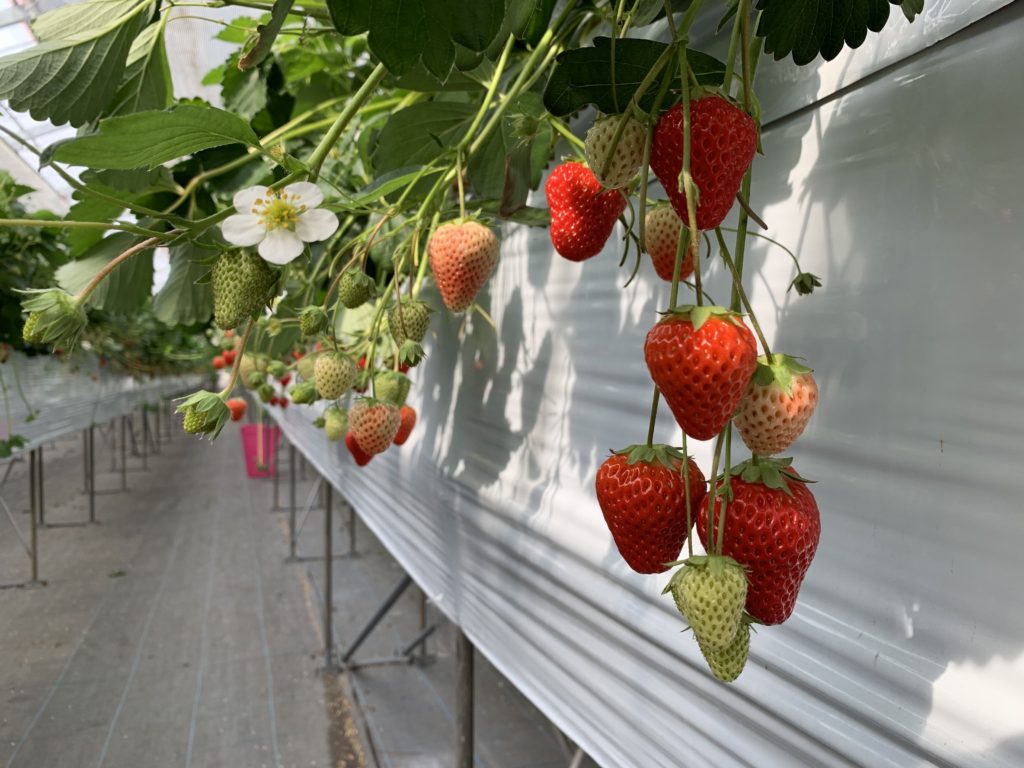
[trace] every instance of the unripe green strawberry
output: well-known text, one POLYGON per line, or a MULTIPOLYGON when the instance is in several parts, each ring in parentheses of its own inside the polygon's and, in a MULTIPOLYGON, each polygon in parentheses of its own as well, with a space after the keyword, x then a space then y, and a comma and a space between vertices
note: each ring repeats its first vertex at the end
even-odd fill
POLYGON ((207 413, 202 412, 192 407, 184 411, 183 424, 184 431, 191 434, 203 434, 210 431, 211 425, 216 421, 207 413))
MULTIPOLYGON (((646 249, 650 256, 656 272, 661 279, 671 283, 673 278, 676 256, 680 237, 689 238, 689 230, 685 228, 680 218, 671 205, 666 202, 654 206, 645 216, 645 239, 646 249)), ((685 243, 687 250, 682 259, 680 273, 680 280, 686 280, 694 271, 694 262, 692 252, 685 243)))
POLYGON ((345 410, 335 407, 330 407, 324 413, 324 427, 325 433, 329 441, 336 442, 343 438, 348 428, 348 416, 345 410))
POLYGON ((262 373, 267 373, 270 364, 270 360, 268 356, 264 354, 259 354, 254 356, 256 370, 262 373))
POLYGON ((310 353, 299 359, 296 364, 297 371, 301 378, 307 381, 313 381, 315 374, 315 366, 317 355, 310 353))
POLYGON ((642 124, 630 117, 610 116, 596 121, 586 134, 585 151, 588 164, 603 187, 610 189, 616 189, 626 186, 639 170, 643 160, 646 132, 642 124), (627 120, 619 141, 612 154, 612 146, 615 134, 622 119, 627 120))
POLYGON ((265 383, 257 388, 257 393, 260 399, 264 403, 269 403, 275 396, 275 391, 272 385, 265 383))
POLYGON ((387 312, 389 329, 397 345, 401 347, 406 340, 420 343, 428 331, 431 310, 425 303, 418 301, 404 301, 399 304, 392 305, 387 312))
POLYGON ((749 652, 751 630, 749 621, 743 620, 734 638, 725 648, 717 650, 710 647, 697 636, 698 645, 713 675, 722 682, 731 682, 737 679, 745 667, 749 652))
POLYGON ((242 383, 246 388, 253 388, 251 381, 253 373, 257 373, 256 364, 253 355, 247 353, 242 355, 239 365, 239 376, 242 383))
POLYGON ((305 308, 300 315, 300 332, 305 337, 312 337, 322 333, 327 324, 327 316, 322 307, 316 306, 311 306, 305 308))
POLYGON ((351 310, 364 304, 374 295, 376 286, 372 278, 359 270, 351 269, 342 274, 338 287, 338 296, 343 305, 351 310))
POLYGON ((31 312, 25 322, 23 328, 23 339, 26 343, 35 344, 41 343, 41 337, 37 329, 40 317, 38 312, 31 312))
POLYGON ((287 374, 287 366, 283 361, 275 360, 268 363, 266 371, 267 373, 275 378, 281 378, 287 374))
POLYGON ((60 288, 52 288, 40 290, 28 290, 22 301, 22 308, 30 314, 23 330, 23 337, 27 342, 37 344, 47 344, 66 351, 72 350, 88 323, 84 302, 60 288))
POLYGON ((325 399, 334 400, 339 398, 352 387, 355 382, 357 372, 354 364, 348 356, 338 353, 326 353, 318 356, 315 366, 314 378, 318 392, 325 399))
POLYGON ((248 251, 227 251, 220 255, 214 265, 211 279, 214 298, 214 315, 216 324, 223 329, 235 328, 254 315, 268 300, 279 273, 258 255, 248 251))
POLYGON ((216 438, 226 422, 231 418, 231 410, 219 395, 206 391, 199 391, 185 398, 177 408, 177 412, 183 414, 183 429, 188 433, 201 435, 206 434, 210 435, 211 439, 216 438))
POLYGON ((410 390, 411 382, 405 375, 392 371, 386 371, 376 375, 374 379, 374 392, 377 399, 392 403, 400 407, 404 404, 410 390))
POLYGON ((743 568, 732 558, 715 555, 691 557, 682 569, 675 574, 670 584, 677 607, 687 620, 704 646, 716 650, 724 649, 731 644, 739 628, 747 596, 747 580, 743 568))
POLYGON ((314 381, 303 381, 292 386, 288 393, 295 404, 311 404, 319 399, 314 381))
POLYGON ((370 456, 384 452, 392 443, 401 425, 400 409, 392 404, 365 398, 357 401, 349 411, 349 429, 358 447, 366 454, 370 456))

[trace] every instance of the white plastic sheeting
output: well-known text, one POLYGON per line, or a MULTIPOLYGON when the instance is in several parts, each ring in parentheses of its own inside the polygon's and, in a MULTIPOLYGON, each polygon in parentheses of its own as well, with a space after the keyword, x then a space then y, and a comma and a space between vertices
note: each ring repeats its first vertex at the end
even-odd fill
MULTIPOLYGON (((408 444, 357 470, 347 453, 310 426, 308 408, 274 412, 290 438, 351 502, 397 559, 504 674, 602 765, 648 768, 689 765, 1024 766, 1024 621, 1017 590, 1024 577, 1021 452, 1024 418, 1022 294, 1020 104, 1024 103, 1024 9, 1018 4, 818 107, 778 121, 764 136, 766 156, 756 161, 753 205, 826 285, 810 298, 785 293, 793 268, 784 252, 756 243, 748 259, 748 289, 774 349, 807 357, 822 389, 820 410, 794 451, 796 467, 811 479, 822 513, 822 539, 792 620, 754 636, 748 670, 731 687, 714 682, 669 600, 658 595, 666 579, 630 573, 615 551, 593 496, 593 476, 608 449, 643 440, 652 388, 641 356, 643 339, 668 291, 645 263, 640 282, 623 291, 614 247, 581 266, 554 257, 544 230, 506 229, 502 260, 485 299, 499 330, 474 319, 460 347, 452 343, 461 319, 436 315, 435 332, 446 340, 415 373, 413 396, 421 420, 408 444)), ((658 437, 678 440, 671 416, 663 407, 658 437)), ((727 284, 717 263, 706 285, 722 298, 727 284)), ((711 446, 699 443, 693 452, 707 473, 711 446)))
POLYGON ((154 404, 158 399, 176 395, 199 386, 202 377, 196 375, 159 377, 147 379, 137 379, 102 368, 94 358, 82 356, 67 362, 48 356, 27 357, 16 353, 0 370, 5 388, 5 400, 10 409, 10 424, 6 409, 0 409, 0 439, 5 439, 12 434, 22 436, 29 443, 22 450, 27 451, 42 443, 128 413, 143 403, 154 404))

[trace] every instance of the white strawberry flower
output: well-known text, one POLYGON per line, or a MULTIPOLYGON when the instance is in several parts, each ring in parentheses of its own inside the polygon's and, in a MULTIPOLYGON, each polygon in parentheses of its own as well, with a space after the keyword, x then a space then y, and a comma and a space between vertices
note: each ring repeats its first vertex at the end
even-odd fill
POLYGON ((221 226, 224 238, 231 243, 240 246, 258 246, 258 253, 267 262, 277 265, 288 264, 303 252, 305 243, 326 240, 338 229, 338 217, 333 212, 318 208, 323 200, 323 194, 316 184, 308 182, 296 182, 278 190, 257 186, 241 190, 234 195, 233 204, 238 213, 228 217, 221 226))

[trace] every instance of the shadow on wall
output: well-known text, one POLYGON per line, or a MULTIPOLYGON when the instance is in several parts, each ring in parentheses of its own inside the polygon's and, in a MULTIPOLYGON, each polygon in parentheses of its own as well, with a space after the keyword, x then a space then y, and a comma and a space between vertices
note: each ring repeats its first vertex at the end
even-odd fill
POLYGON ((1005 607, 1018 603, 1023 535, 1019 522, 1021 481, 1006 462, 1018 453, 1024 413, 1019 384, 1024 376, 1019 333, 1022 315, 1000 321, 1005 309, 1018 307, 1024 276, 1019 253, 1021 158, 1015 111, 1024 98, 1024 60, 1013 54, 1024 31, 1024 8, 1006 8, 938 47, 877 76, 820 109, 779 121, 764 141, 771 153, 756 165, 755 207, 761 207, 775 237, 795 247, 806 269, 823 276, 824 288, 808 298, 785 294, 786 255, 762 245, 754 246, 752 297, 776 350, 808 356, 821 389, 821 408, 795 449, 796 465, 822 483, 814 488, 823 516, 823 540, 797 609, 809 622, 793 627, 807 652, 819 656, 822 625, 837 633, 835 654, 828 662, 858 705, 871 712, 875 727, 935 764, 961 763, 1024 766, 1020 718, 1024 616, 1005 607))

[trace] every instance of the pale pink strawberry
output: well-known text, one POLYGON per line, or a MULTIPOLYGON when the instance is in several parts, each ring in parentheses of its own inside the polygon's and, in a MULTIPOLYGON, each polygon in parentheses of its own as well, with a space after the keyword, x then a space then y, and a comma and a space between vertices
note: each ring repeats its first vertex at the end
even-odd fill
POLYGON ((457 312, 465 310, 471 305, 491 274, 498 262, 500 247, 498 239, 492 230, 475 221, 467 220, 446 223, 437 228, 431 235, 428 242, 428 255, 431 269, 445 305, 450 311, 457 312))
POLYGON ((770 365, 764 355, 758 359, 759 365, 744 397, 737 409, 734 422, 744 443, 753 453, 765 456, 776 454, 786 450, 804 430, 818 402, 818 388, 810 369, 788 356, 775 354, 770 365))
POLYGON ((362 397, 349 409, 349 430, 359 447, 367 454, 372 456, 383 452, 392 444, 401 424, 401 417, 399 408, 393 404, 362 397))
MULTIPOLYGON (((668 282, 672 282, 678 245, 680 236, 688 237, 688 231, 671 205, 666 202, 654 206, 647 214, 645 220, 645 234, 646 248, 649 253, 656 272, 661 279, 668 282)), ((681 262, 680 280, 686 280, 694 272, 694 263, 692 252, 688 249, 681 262)), ((683 244, 685 249, 689 244, 683 244)))

